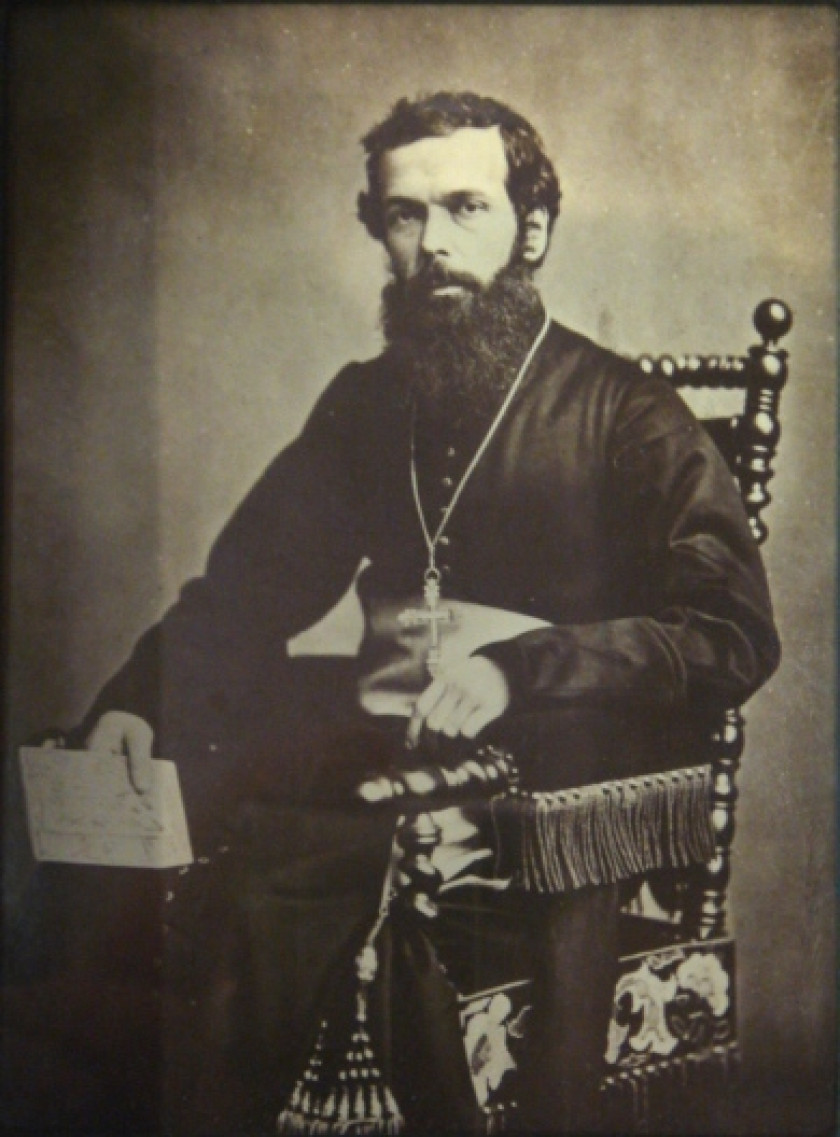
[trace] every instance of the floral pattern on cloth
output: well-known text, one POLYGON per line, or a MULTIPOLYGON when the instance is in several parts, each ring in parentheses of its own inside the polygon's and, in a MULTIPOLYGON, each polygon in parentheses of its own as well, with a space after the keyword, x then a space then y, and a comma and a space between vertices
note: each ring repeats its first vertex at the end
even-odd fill
POLYGON ((471 1000, 462 1010, 461 1014, 465 1048, 477 1100, 480 1106, 485 1107, 493 1103, 507 1074, 517 1070, 518 1045, 524 1037, 527 1017, 531 1007, 526 1005, 515 1010, 514 1003, 506 992, 497 993, 471 1000))
POLYGON ((726 1042, 732 1037, 730 977, 720 957, 712 950, 674 948, 646 958, 633 970, 626 972, 619 980, 616 987, 613 1015, 610 1023, 605 1058, 608 1065, 627 1068, 640 1065, 648 1061, 696 1053, 726 1042))

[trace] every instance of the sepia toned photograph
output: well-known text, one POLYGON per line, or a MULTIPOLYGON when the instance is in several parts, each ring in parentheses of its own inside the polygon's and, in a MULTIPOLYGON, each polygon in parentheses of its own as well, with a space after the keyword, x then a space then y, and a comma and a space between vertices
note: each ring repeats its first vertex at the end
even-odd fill
POLYGON ((85 5, 11 4, 6 17, 6 509, 0 1118, 3 1134, 63 1137, 426 1137, 492 1134, 829 1137, 836 1129, 835 818, 837 12, 821 5, 343 5, 92 0, 85 5))

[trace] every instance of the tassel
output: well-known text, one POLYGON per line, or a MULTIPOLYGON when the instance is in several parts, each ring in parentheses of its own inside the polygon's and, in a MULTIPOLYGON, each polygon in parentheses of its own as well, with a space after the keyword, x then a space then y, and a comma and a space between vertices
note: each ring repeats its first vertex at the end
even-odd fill
POLYGON ((284 1137, 398 1137, 405 1125, 400 1109, 376 1062, 367 1023, 368 993, 379 967, 374 941, 386 919, 391 895, 393 870, 393 860, 383 891, 383 899, 377 920, 355 961, 357 983, 355 1017, 349 1044, 337 1070, 325 1071, 328 1044, 329 1022, 323 1021, 311 1056, 303 1074, 294 1087, 288 1102, 277 1118, 277 1133, 284 1137))
POLYGON ((495 797, 490 804, 497 832, 512 840, 524 887, 530 891, 556 893, 593 885, 608 884, 660 868, 683 868, 710 860, 714 853, 714 833, 711 820, 712 767, 702 766, 553 792, 528 792, 513 788, 508 794, 495 797))
POLYGON ((277 1132, 286 1137, 312 1137, 351 1134, 355 1137, 395 1136, 403 1132, 404 1122, 393 1093, 384 1081, 375 1059, 367 1026, 367 990, 370 981, 359 978, 356 1019, 350 1043, 337 1074, 338 1084, 322 1075, 326 1028, 324 1024, 306 1069, 296 1085, 287 1105, 280 1113, 277 1120, 277 1132))

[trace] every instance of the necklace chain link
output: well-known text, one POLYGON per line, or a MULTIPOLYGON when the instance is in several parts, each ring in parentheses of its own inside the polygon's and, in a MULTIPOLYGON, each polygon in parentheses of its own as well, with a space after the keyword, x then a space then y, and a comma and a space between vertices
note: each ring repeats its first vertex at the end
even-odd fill
POLYGON ((436 565, 436 549, 464 489, 502 422, 525 375, 550 326, 550 318, 546 315, 542 328, 533 342, 504 400, 460 480, 443 512, 443 516, 434 534, 430 530, 423 510, 419 489, 416 455, 416 401, 414 407, 411 428, 411 452, 410 475, 415 505, 429 556, 429 563, 424 575, 424 582, 439 584, 441 574, 436 565))

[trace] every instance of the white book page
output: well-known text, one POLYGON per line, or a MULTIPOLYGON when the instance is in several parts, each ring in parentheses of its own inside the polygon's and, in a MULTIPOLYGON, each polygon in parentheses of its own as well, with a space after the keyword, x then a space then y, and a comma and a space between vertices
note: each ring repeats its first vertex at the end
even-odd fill
POLYGON ((125 760, 105 753, 24 747, 19 750, 32 847, 36 860, 129 867, 164 868, 191 864, 193 857, 176 767, 172 761, 153 760, 151 787, 143 796, 136 792, 129 781, 125 760))

